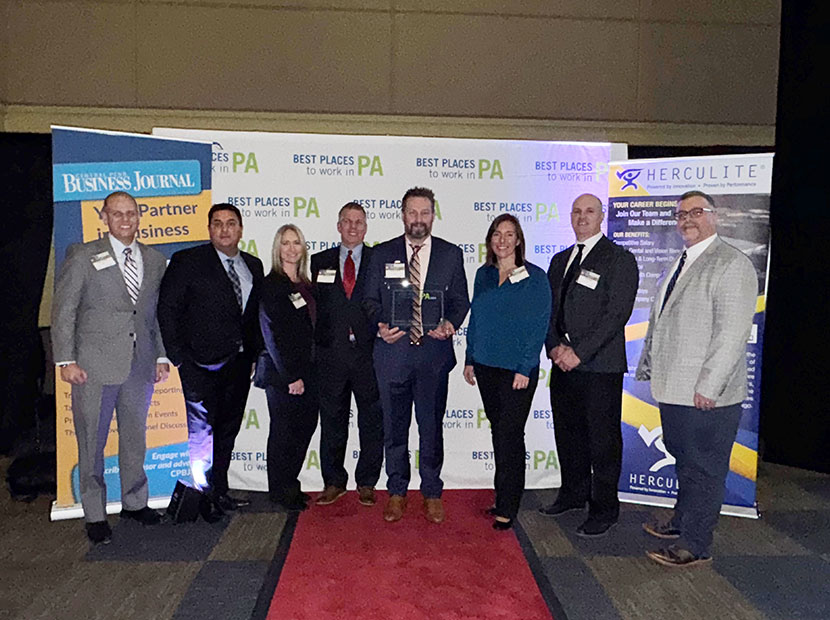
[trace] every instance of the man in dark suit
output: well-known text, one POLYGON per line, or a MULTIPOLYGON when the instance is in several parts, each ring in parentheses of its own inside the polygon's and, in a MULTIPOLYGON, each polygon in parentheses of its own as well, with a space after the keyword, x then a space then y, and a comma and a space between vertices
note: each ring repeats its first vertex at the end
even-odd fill
POLYGON ((384 439, 389 497, 383 518, 392 523, 403 516, 410 477, 408 438, 413 402, 419 433, 421 492, 424 498, 425 517, 431 522, 440 523, 446 518, 440 497, 444 486, 440 476, 443 460, 442 421, 446 405, 449 372, 456 364, 452 338, 469 310, 469 298, 461 251, 457 246, 431 235, 435 211, 435 200, 432 190, 417 187, 406 191, 402 201, 402 217, 406 234, 376 246, 373 252, 363 304, 373 324, 378 328, 374 359, 384 417, 384 439))
POLYGON ((110 233, 103 238, 70 247, 56 282, 51 331, 54 357, 62 379, 72 384, 72 409, 77 441, 80 490, 88 537, 93 544, 111 542, 111 530, 106 519, 106 489, 104 481, 104 451, 114 408, 117 414, 122 505, 121 516, 149 525, 160 522, 159 514, 147 507, 148 483, 144 470, 147 414, 155 382, 167 380, 169 369, 156 319, 156 303, 166 261, 161 253, 138 242, 139 210, 133 197, 124 192, 114 192, 104 200, 101 216, 110 233))
POLYGON ((353 392, 357 403, 360 455, 354 472, 360 504, 371 506, 376 502, 374 488, 378 480, 383 459, 383 438, 382 415, 372 357, 377 325, 373 329, 361 305, 372 248, 363 243, 367 228, 365 211, 359 203, 349 202, 341 208, 338 217, 337 229, 341 236, 341 245, 315 254, 311 258, 311 269, 317 292, 317 321, 315 333, 317 370, 320 377, 319 387, 321 436, 320 459, 325 488, 315 502, 319 505, 331 504, 345 494, 348 477, 344 464, 349 425, 351 397, 353 392))
POLYGON ((539 510, 546 516, 556 516, 575 509, 582 510, 588 502, 588 517, 576 530, 581 537, 602 537, 618 519, 619 505, 617 490, 622 457, 621 414, 623 374, 627 371, 624 327, 631 313, 640 277, 635 259, 631 253, 607 239, 601 232, 603 210, 601 200, 592 194, 582 194, 573 202, 571 220, 577 243, 552 257, 548 272, 552 295, 552 315, 545 347, 552 362, 550 390, 556 443, 561 467, 562 483, 556 502, 539 510))
POLYGON ((159 322, 168 357, 179 369, 187 409, 190 458, 194 481, 213 502, 210 518, 248 503, 228 496, 228 471, 235 439, 240 427, 249 390, 253 365, 262 346, 258 317, 259 296, 263 278, 263 266, 259 259, 238 249, 243 229, 240 211, 232 204, 220 203, 212 206, 208 215, 210 243, 177 252, 173 256, 161 285, 158 309, 159 322))

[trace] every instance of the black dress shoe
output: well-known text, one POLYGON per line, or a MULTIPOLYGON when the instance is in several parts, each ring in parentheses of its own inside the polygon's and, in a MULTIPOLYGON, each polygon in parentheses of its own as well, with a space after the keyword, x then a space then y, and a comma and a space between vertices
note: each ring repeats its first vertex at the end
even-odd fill
POLYGON ((108 544, 112 541, 112 532, 106 520, 99 522, 92 522, 85 525, 88 538, 93 545, 108 544))
POLYGON ((589 517, 586 521, 579 526, 576 531, 577 535, 584 538, 597 538, 605 536, 612 526, 616 525, 616 521, 602 521, 589 517))
POLYGON ((310 498, 307 494, 300 492, 295 493, 284 494, 276 493, 269 493, 269 501, 283 509, 290 512, 303 511, 308 508, 308 501, 310 498))
POLYGON ((506 521, 502 521, 497 519, 492 524, 493 529, 499 531, 503 531, 510 530, 513 526, 513 518, 506 521))
POLYGON ((215 523, 222 519, 225 513, 216 501, 208 495, 202 495, 199 508, 200 514, 205 521, 209 523, 215 523))
POLYGON ((161 515, 156 511, 146 506, 138 510, 129 510, 123 509, 120 514, 121 519, 128 519, 136 521, 144 525, 155 525, 161 522, 161 515))
POLYGON ((585 504, 572 504, 562 503, 555 501, 554 503, 546 507, 539 508, 539 513, 545 516, 550 516, 555 517, 576 510, 584 510, 585 504))
POLYGON ((221 494, 214 499, 221 509, 226 512, 234 511, 242 507, 250 505, 250 501, 245 499, 235 499, 226 494, 221 494))

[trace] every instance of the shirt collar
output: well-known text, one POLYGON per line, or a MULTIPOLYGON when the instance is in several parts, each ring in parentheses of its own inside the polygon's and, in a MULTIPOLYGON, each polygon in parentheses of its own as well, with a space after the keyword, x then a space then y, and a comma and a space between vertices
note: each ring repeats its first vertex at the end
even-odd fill
POLYGON ((421 245, 421 252, 426 247, 431 247, 431 235, 428 235, 427 237, 417 243, 409 240, 408 237, 404 236, 405 243, 408 250, 412 251, 412 245, 421 245))
POLYGON ((576 241, 574 245, 582 244, 584 245, 583 254, 590 252, 597 243, 603 236, 603 232, 600 232, 582 241, 576 241))
MULTIPOLYGON (((354 260, 358 260, 362 255, 363 244, 361 243, 353 248, 351 248, 352 252, 352 256, 354 260)), ((348 256, 349 248, 341 244, 339 247, 339 252, 340 258, 344 260, 348 256)))
POLYGON ((124 249, 128 247, 132 250, 132 254, 135 255, 138 251, 138 247, 137 238, 134 237, 133 241, 130 245, 126 245, 112 235, 108 233, 108 237, 111 246, 115 255, 123 255, 124 249))
POLYGON ((227 260, 233 260, 235 265, 240 265, 239 260, 241 260, 241 252, 237 252, 235 256, 231 257, 226 254, 215 248, 214 248, 219 258, 222 265, 227 269, 227 260))
POLYGON ((684 248, 687 257, 686 260, 688 262, 697 258, 714 242, 718 235, 714 234, 706 239, 695 244, 688 248, 684 248))

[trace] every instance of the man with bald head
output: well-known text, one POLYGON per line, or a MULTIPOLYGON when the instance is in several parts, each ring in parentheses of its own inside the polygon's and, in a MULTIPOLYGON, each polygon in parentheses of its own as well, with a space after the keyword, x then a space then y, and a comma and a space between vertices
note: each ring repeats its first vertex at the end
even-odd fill
POLYGON ((71 246, 57 276, 53 308, 51 332, 54 356, 62 379, 71 384, 72 411, 78 448, 79 485, 88 538, 94 544, 108 543, 112 536, 106 517, 106 487, 104 481, 104 450, 114 409, 118 426, 122 516, 149 526, 160 521, 159 515, 148 507, 148 482, 144 470, 147 414, 155 382, 166 380, 169 370, 156 317, 156 308, 160 283, 166 266, 166 259, 160 252, 138 242, 139 212, 135 199, 125 192, 114 192, 105 198, 100 215, 109 232, 103 238, 71 246))
POLYGON ((576 530, 581 537, 601 537, 617 522, 619 511, 617 489, 622 457, 621 412, 623 374, 627 371, 624 328, 632 310, 639 279, 638 269, 633 255, 604 236, 600 230, 604 214, 601 199, 591 194, 581 194, 573 203, 570 217, 577 243, 552 257, 548 273, 552 294, 552 314, 545 347, 552 362, 550 390, 555 436, 563 484, 554 503, 539 510, 546 516, 556 516, 588 506, 587 518, 576 530))

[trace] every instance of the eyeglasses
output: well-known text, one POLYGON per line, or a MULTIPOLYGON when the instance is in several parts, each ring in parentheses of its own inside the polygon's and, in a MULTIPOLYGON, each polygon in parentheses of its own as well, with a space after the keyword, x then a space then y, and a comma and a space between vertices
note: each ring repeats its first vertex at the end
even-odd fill
POLYGON ((681 210, 674 213, 674 218, 678 221, 683 221, 690 217, 696 219, 702 216, 704 212, 713 212, 713 209, 709 208, 696 208, 686 211, 681 210))

